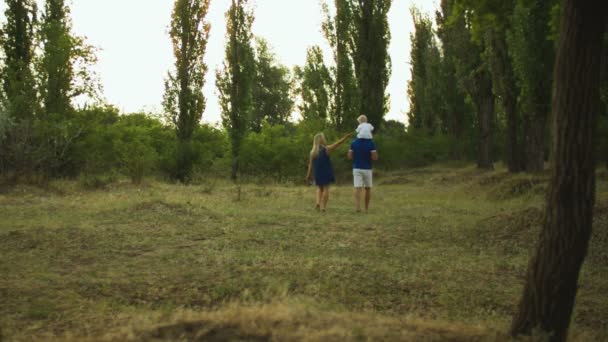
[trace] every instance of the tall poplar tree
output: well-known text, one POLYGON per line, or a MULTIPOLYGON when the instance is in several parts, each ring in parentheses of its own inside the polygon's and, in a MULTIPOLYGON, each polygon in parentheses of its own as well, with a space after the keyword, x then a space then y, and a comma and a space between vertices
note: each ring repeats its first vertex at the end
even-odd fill
POLYGON ((529 1, 517 1, 514 9, 512 25, 507 41, 509 45, 509 52, 512 58, 515 73, 520 91, 519 96, 523 110, 523 121, 525 140, 524 165, 527 172, 538 172, 543 171, 548 140, 548 119, 550 111, 552 74, 555 57, 555 49, 554 44, 549 38, 551 34, 550 25, 551 13, 556 0, 531 0, 529 1))
POLYGON ((222 122, 229 134, 231 143, 232 165, 231 176, 232 180, 237 181, 239 169, 239 158, 242 141, 250 124, 253 107, 253 84, 255 77, 255 60, 254 51, 251 45, 252 39, 251 27, 254 19, 253 13, 247 8, 248 0, 231 0, 231 5, 226 14, 228 40, 225 52, 225 58, 222 69, 217 70, 216 85, 219 94, 222 113, 222 122))
POLYGON ((411 79, 408 83, 408 95, 410 103, 410 109, 407 114, 410 127, 419 129, 423 128, 431 134, 436 132, 442 125, 440 115, 442 111, 442 104, 444 97, 441 93, 442 89, 440 82, 441 64, 440 52, 433 32, 432 23, 429 17, 424 15, 417 8, 412 8, 411 12, 414 23, 415 31, 410 36, 412 47, 410 57, 411 75, 411 79))
POLYGON ((8 117, 13 120, 30 119, 34 117, 37 106, 37 96, 33 71, 35 31, 37 23, 37 7, 34 0, 6 0, 5 22, 0 33, 0 44, 4 57, 4 63, 1 70, 1 78, 4 95, 4 106, 8 117))
POLYGON ((349 0, 334 0, 335 14, 332 15, 328 3, 323 3, 323 10, 325 19, 322 25, 322 30, 333 51, 335 65, 332 69, 333 79, 333 90, 332 95, 334 102, 333 110, 330 113, 330 120, 338 130, 345 130, 349 127, 356 124, 356 118, 358 117, 360 108, 360 100, 358 87, 354 71, 353 48, 353 21, 351 5, 349 0))
POLYGON ((41 90, 43 97, 44 109, 47 114, 67 114, 71 109, 70 94, 73 76, 73 68, 71 56, 74 45, 70 32, 69 10, 63 0, 47 0, 45 4, 45 9, 42 19, 42 23, 41 34, 44 53, 42 60, 42 68, 41 76, 43 77, 41 90))
POLYGON ((187 181, 192 170, 194 154, 191 144, 192 134, 199 124, 206 106, 206 100, 203 94, 203 88, 207 71, 207 65, 203 62, 209 37, 210 25, 206 18, 209 8, 210 0, 176 0, 173 9, 170 33, 175 60, 175 70, 169 73, 165 83, 165 92, 163 103, 166 113, 175 125, 178 143, 176 178, 182 181, 187 181))
POLYGON ((301 101, 298 107, 299 112, 304 120, 327 120, 333 111, 333 81, 330 71, 325 64, 322 49, 318 46, 313 46, 307 50, 306 63, 303 67, 296 67, 294 72, 298 82, 297 91, 301 97, 301 101))
POLYGON ((452 156, 457 159, 464 157, 464 148, 463 144, 465 131, 468 128, 467 125, 474 121, 470 116, 471 111, 468 107, 466 101, 467 94, 463 87, 455 86, 459 84, 458 80, 460 41, 463 36, 463 28, 456 25, 448 25, 453 12, 453 8, 455 0, 441 0, 440 10, 436 12, 437 35, 441 43, 442 54, 441 65, 441 80, 439 83, 439 91, 442 96, 442 106, 440 114, 444 131, 453 137, 456 143, 452 147, 452 156))
POLYGON ((523 170, 523 147, 518 96, 519 92, 507 40, 512 24, 512 19, 515 6, 515 1, 489 0, 458 0, 457 3, 471 12, 470 22, 473 39, 479 42, 483 41, 485 49, 482 56, 490 71, 494 93, 499 101, 505 116, 506 127, 505 154, 507 166, 510 172, 518 172, 523 170))
POLYGON ((278 62, 267 41, 261 38, 256 39, 255 68, 255 79, 253 89, 253 108, 251 122, 251 127, 255 132, 260 132, 264 121, 272 125, 283 124, 287 122, 292 112, 294 106, 294 102, 291 96, 293 84, 290 69, 278 62))
POLYGON ((72 99, 85 94, 94 98, 99 96, 100 87, 95 74, 89 67, 98 61, 93 47, 85 43, 85 39, 73 34, 69 8, 63 0, 47 0, 45 4, 45 10, 41 19, 40 35, 43 54, 37 69, 40 80, 40 90, 45 114, 59 114, 64 117, 73 110, 72 99))
POLYGON ((386 93, 391 71, 391 63, 388 51, 391 36, 388 21, 388 14, 393 0, 350 0, 353 20, 353 57, 360 98, 360 113, 366 115, 370 121, 379 129, 388 110, 388 97, 386 93))

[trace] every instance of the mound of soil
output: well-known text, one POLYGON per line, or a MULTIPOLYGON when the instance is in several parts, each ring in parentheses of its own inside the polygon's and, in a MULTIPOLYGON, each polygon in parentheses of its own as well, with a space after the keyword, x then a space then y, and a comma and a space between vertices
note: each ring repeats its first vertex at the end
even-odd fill
POLYGON ((486 179, 486 184, 495 184, 488 194, 488 199, 499 200, 506 200, 515 198, 526 195, 533 195, 545 193, 547 182, 546 178, 539 176, 513 176, 503 175, 505 176, 496 175, 496 177, 486 179))

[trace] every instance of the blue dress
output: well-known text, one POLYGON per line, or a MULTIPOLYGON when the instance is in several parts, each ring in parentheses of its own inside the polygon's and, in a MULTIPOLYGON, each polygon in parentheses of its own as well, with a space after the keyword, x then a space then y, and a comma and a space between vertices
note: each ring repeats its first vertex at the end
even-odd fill
POLYGON ((313 170, 315 181, 316 186, 325 186, 335 182, 333 167, 327 151, 325 147, 321 147, 318 155, 313 161, 313 170))

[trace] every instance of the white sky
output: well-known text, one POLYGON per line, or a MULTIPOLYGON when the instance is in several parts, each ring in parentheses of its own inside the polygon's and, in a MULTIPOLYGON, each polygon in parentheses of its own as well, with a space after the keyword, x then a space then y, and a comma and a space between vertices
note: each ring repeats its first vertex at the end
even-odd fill
MULTIPOLYGON (((99 62, 95 68, 101 78, 104 89, 105 98, 125 112, 148 111, 159 112, 164 87, 163 81, 173 62, 171 47, 167 32, 174 0, 72 0, 72 16, 75 34, 88 37, 88 43, 101 49, 98 54, 99 62)), ((326 50, 326 63, 332 63, 330 50, 320 31, 322 18, 319 0, 253 0, 255 8, 254 34, 268 40, 280 61, 290 67, 304 64, 307 47, 317 44, 326 50)), ((409 106, 406 94, 407 82, 410 76, 409 65, 410 40, 409 35, 414 29, 409 9, 413 4, 433 17, 438 0, 394 0, 389 17, 392 37, 390 49, 393 73, 387 90, 391 97, 391 104, 387 119, 405 121, 405 113, 409 106)), ((210 40, 205 58, 209 68, 204 92, 207 98, 207 107, 202 121, 214 123, 221 119, 215 88, 215 70, 222 62, 224 56, 225 30, 224 14, 230 5, 230 0, 212 0, 208 19, 211 24, 210 40)), ((0 2, 2 17, 5 9, 5 2, 0 2)))

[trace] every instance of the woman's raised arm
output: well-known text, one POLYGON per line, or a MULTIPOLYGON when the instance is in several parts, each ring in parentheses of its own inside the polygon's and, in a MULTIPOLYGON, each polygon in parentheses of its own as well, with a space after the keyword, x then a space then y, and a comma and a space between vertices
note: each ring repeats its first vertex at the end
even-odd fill
POLYGON ((333 144, 326 147, 327 152, 330 153, 338 147, 354 134, 351 132, 344 136, 339 140, 333 144))

